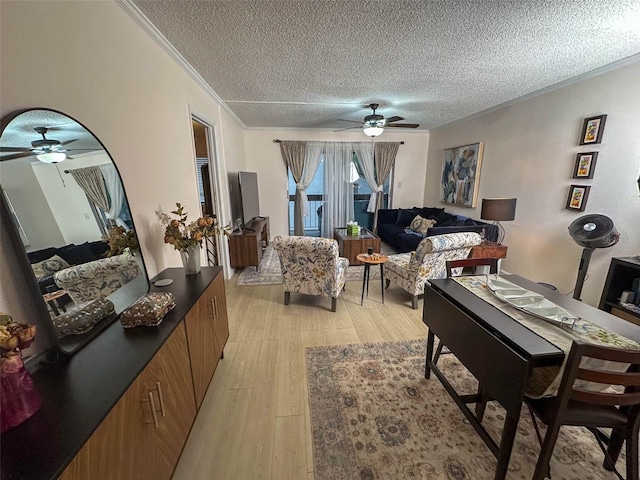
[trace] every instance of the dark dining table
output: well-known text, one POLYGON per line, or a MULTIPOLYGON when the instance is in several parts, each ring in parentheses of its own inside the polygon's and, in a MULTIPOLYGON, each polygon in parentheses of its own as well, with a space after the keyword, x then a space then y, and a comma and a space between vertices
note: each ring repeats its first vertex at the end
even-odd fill
MULTIPOLYGON (((433 372, 497 459, 495 480, 502 480, 506 476, 528 381, 537 367, 562 366, 566 352, 481 298, 454 280, 450 278, 430 281, 425 287, 423 321, 428 328, 425 374, 426 379, 433 372), (478 392, 468 395, 459 395, 434 361, 434 345, 436 335, 478 381, 478 392), (496 400, 506 411, 504 427, 499 446, 491 437, 481 423, 487 400, 496 400), (468 407, 470 403, 476 404, 474 412, 468 407)), ((540 294, 561 307, 599 326, 640 343, 640 327, 596 308, 517 275, 500 275, 505 279, 522 287, 540 294)), ((617 459, 619 444, 616 451, 610 452, 617 459)))

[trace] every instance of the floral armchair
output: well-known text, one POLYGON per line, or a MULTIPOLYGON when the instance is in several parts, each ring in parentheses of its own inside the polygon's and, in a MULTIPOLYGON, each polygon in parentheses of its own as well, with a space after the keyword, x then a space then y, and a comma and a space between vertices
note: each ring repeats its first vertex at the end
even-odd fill
MULTIPOLYGON (((430 279, 447 278, 446 261, 467 258, 472 247, 481 244, 481 236, 474 232, 460 232, 424 238, 419 244, 415 252, 406 253, 388 256, 388 261, 384 265, 384 273, 387 288, 392 281, 412 295, 412 309, 418 309, 417 297, 424 293, 424 285, 430 279)), ((454 269, 454 274, 459 274, 461 269, 454 269)))
POLYGON ((134 257, 128 254, 122 254, 89 262, 64 269, 54 273, 54 281, 61 288, 65 289, 70 297, 76 305, 105 297, 142 274, 134 257))
POLYGON ((332 239, 311 237, 289 236, 277 236, 273 242, 273 246, 279 256, 282 272, 285 295, 284 300, 285 305, 289 305, 291 292, 320 296, 328 296, 332 298, 332 312, 336 311, 337 298, 345 284, 347 268, 349 264, 348 259, 339 257, 338 243, 332 239))

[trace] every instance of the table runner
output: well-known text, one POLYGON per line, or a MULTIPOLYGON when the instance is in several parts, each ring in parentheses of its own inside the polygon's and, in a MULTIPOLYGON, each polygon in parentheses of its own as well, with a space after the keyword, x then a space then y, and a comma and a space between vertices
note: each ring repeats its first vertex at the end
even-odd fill
MULTIPOLYGON (((577 319, 573 328, 557 326, 534 316, 521 311, 500 300, 492 294, 486 284, 488 276, 474 276, 452 277, 455 281, 483 300, 492 305, 565 352, 565 357, 562 366, 554 366, 535 368, 531 377, 526 386, 526 395, 533 398, 555 395, 558 389, 566 360, 574 339, 606 346, 631 350, 640 350, 640 344, 618 334, 605 329, 582 318, 577 319)), ((598 361, 590 359, 588 365, 592 367, 604 367, 617 371, 624 372, 629 366, 619 363, 598 361)), ((497 279, 511 283, 508 279, 493 275, 490 279, 497 279)))

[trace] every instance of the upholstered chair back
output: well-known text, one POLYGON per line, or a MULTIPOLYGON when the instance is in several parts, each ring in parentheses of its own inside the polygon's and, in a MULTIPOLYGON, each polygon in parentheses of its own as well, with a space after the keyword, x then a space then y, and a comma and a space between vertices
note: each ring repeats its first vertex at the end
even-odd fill
POLYGON ((121 254, 70 267, 54 273, 54 281, 59 287, 65 289, 73 301, 78 305, 97 299, 106 297, 141 274, 138 264, 133 256, 126 254, 121 254))
MULTIPOLYGON (((481 236, 474 232, 461 232, 427 237, 420 242, 415 252, 394 255, 390 255, 384 266, 384 273, 387 285, 392 282, 412 294, 412 308, 417 308, 417 296, 424 293, 424 285, 430 279, 447 278, 446 261, 457 260, 467 258, 472 247, 481 244, 481 236)), ((454 275, 459 274, 461 269, 457 267, 454 271, 454 275)))
POLYGON ((285 292, 295 292, 304 294, 337 297, 344 285, 348 260, 339 257, 339 250, 337 242, 332 239, 312 237, 292 236, 277 236, 272 243, 279 257, 282 271, 284 288, 285 292))

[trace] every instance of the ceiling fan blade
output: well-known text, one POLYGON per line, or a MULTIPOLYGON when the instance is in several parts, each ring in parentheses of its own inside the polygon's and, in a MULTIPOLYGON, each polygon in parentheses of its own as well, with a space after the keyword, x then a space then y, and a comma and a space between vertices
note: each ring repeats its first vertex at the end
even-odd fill
POLYGON ((18 153, 4 156, 0 156, 0 161, 4 161, 22 158, 25 158, 36 155, 33 152, 29 151, 27 152, 22 153, 18 153))
POLYGON ((26 152, 31 151, 31 148, 11 147, 0 147, 0 152, 26 152))
POLYGON ((386 124, 393 122, 404 120, 404 118, 402 117, 397 116, 393 116, 386 119, 386 124))
POLYGON ((64 141, 66 142, 61 142, 60 145, 65 145, 69 144, 78 140, 79 139, 71 139, 73 140, 64 141))
MULTIPOLYGON (((337 130, 334 130, 334 132, 338 132, 348 130, 350 129, 361 128, 361 125, 357 126, 349 127, 337 130)), ((358 123, 360 123, 359 121, 358 123)))
POLYGON ((389 127, 408 128, 415 128, 419 127, 419 124, 408 124, 410 123, 400 124, 395 123, 390 125, 385 125, 385 128, 389 127))
POLYGON ((338 119, 338 121, 342 121, 354 123, 362 124, 362 121, 355 121, 342 119, 338 119))

